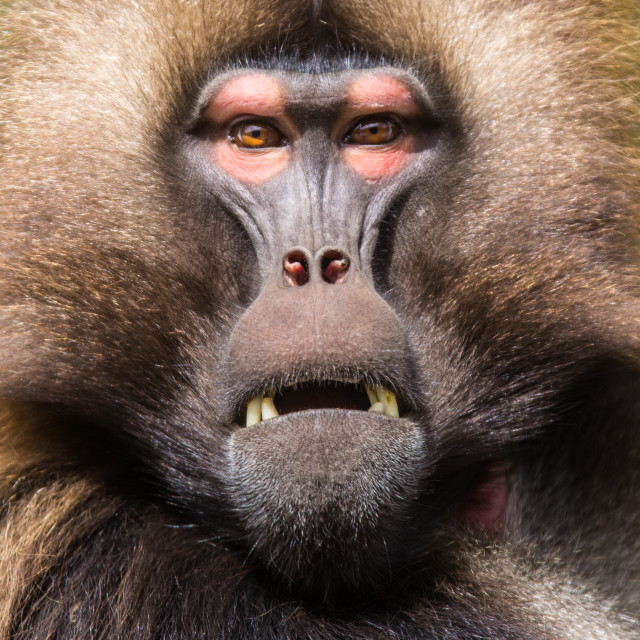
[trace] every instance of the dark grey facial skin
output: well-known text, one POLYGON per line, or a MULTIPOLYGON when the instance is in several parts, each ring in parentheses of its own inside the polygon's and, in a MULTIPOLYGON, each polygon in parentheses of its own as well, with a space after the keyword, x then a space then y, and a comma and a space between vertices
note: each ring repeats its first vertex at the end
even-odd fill
MULTIPOLYGON (((381 219, 386 214, 389 202, 402 189, 409 190, 413 176, 424 174, 423 165, 433 159, 437 138, 432 108, 424 89, 413 76, 393 68, 378 68, 375 72, 395 77, 407 86, 419 110, 415 117, 403 122, 404 135, 410 135, 414 141, 412 157, 406 168, 390 178, 370 183, 348 166, 340 156, 340 148, 344 146, 343 137, 354 123, 344 120, 345 96, 349 84, 358 78, 371 75, 371 71, 348 71, 324 74, 275 72, 268 74, 280 80, 285 88, 285 113, 292 126, 290 145, 293 157, 287 167, 273 177, 256 185, 247 184, 226 176, 220 168, 210 164, 207 169, 224 188, 216 194, 245 226, 259 259, 261 272, 266 275, 279 268, 283 255, 294 248, 302 248, 314 261, 327 247, 335 247, 349 255, 355 267, 371 277, 370 266, 381 219)), ((252 70, 225 74, 206 90, 199 108, 200 112, 221 87, 234 76, 260 73, 252 70)))
MULTIPOLYGON (((278 387, 312 380, 320 386, 346 380, 374 382, 402 392, 409 410, 415 371, 404 327, 395 312, 374 288, 371 264, 380 226, 392 200, 410 192, 424 165, 433 161, 437 140, 427 96, 412 75, 392 69, 376 69, 401 81, 409 90, 417 107, 409 119, 374 108, 345 117, 348 84, 373 73, 367 70, 325 74, 271 73, 285 88, 285 115, 279 120, 264 120, 283 130, 289 158, 284 168, 264 181, 238 180, 209 159, 211 142, 222 139, 227 145, 230 125, 215 125, 194 149, 221 202, 243 225, 257 256, 261 287, 257 297, 236 322, 228 343, 225 373, 239 394, 239 421, 249 396, 278 387), (401 137, 411 139, 409 158, 404 167, 383 179, 369 181, 345 162, 343 152, 349 130, 366 115, 396 116, 401 127, 401 137), (282 265, 291 254, 306 262, 309 280, 293 287, 282 265), (346 259, 349 269, 339 284, 326 280, 326 256, 337 255, 346 259)), ((226 446, 228 470, 226 493, 257 556, 288 582, 305 591, 322 592, 324 597, 336 590, 361 586, 363 566, 371 583, 392 564, 406 564, 405 550, 416 531, 405 522, 415 520, 421 482, 428 466, 422 429, 409 413, 397 419, 367 412, 328 408, 311 411, 300 410, 248 428, 234 428, 226 446)), ((248 71, 224 76, 205 92, 199 111, 203 111, 228 80, 248 71)))

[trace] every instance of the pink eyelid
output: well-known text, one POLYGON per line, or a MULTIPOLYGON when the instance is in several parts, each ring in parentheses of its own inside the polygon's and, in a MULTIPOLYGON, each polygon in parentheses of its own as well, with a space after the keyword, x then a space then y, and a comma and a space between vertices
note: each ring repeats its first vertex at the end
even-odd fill
POLYGON ((243 114, 259 117, 270 117, 274 118, 282 116, 285 111, 285 92, 281 82, 274 78, 263 74, 252 74, 235 77, 229 80, 214 97, 204 113, 204 117, 220 126, 243 114))
MULTIPOLYGON (((228 123, 245 114, 247 119, 280 118, 285 115, 286 97, 285 87, 282 82, 266 74, 256 73, 234 77, 223 85, 204 112, 204 117, 219 127, 227 127, 228 123)), ((419 109, 406 85, 394 76, 383 74, 373 74, 357 78, 348 85, 345 96, 346 104, 342 122, 378 115, 381 119, 395 113, 401 118, 411 119, 419 114, 419 109)), ((260 153, 234 146, 226 138, 215 141, 213 151, 215 161, 237 179, 249 183, 259 183, 276 175, 288 164, 290 157, 287 147, 267 147, 260 153)), ((409 162, 412 148, 411 141, 396 138, 387 145, 373 146, 346 145, 341 152, 345 163, 371 183, 394 175, 409 162)), ((279 129, 286 139, 285 132, 279 129)))

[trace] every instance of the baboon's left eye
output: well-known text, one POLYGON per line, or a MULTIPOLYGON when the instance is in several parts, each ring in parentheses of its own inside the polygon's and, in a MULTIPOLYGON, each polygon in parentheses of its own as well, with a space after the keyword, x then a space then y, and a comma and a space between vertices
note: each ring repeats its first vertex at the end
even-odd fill
POLYGON ((382 145, 387 144, 395 140, 400 134, 400 128, 397 123, 390 119, 377 117, 371 117, 359 121, 347 134, 343 141, 345 144, 360 145, 382 145))

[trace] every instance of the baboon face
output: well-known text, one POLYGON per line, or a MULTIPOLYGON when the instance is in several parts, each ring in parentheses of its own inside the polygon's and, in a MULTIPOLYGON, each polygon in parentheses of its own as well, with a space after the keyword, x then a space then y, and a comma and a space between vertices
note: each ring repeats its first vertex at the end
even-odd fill
MULTIPOLYGON (((392 305, 381 293, 394 260, 409 261, 415 249, 379 248, 380 230, 391 215, 416 220, 416 192, 421 193, 427 181, 434 181, 456 137, 434 110, 427 90, 414 74, 394 66, 335 67, 327 70, 289 71, 282 60, 272 69, 249 68, 220 74, 206 86, 176 147, 176 164, 186 168, 186 188, 202 194, 213 211, 203 215, 232 217, 251 251, 229 255, 219 250, 215 259, 228 263, 227 273, 244 274, 254 295, 233 320, 215 350, 223 353, 219 377, 205 379, 210 386, 202 396, 225 398, 220 412, 206 409, 212 435, 199 489, 206 496, 213 486, 228 502, 244 535, 264 563, 294 585, 328 592, 348 581, 350 588, 382 571, 392 557, 402 558, 416 522, 425 520, 421 488, 437 455, 428 414, 428 402, 422 392, 406 319, 398 311, 417 297, 409 290, 403 303, 392 305)), ((220 511, 219 501, 211 498, 213 513, 220 511)), ((199 507, 206 509, 207 500, 198 499, 199 507)), ((183 473, 192 474, 190 462, 183 473)))
MULTIPOLYGON (((585 416, 608 371, 632 371, 637 338, 633 169, 611 127, 612 110, 594 90, 600 69, 585 69, 576 33, 579 16, 558 16, 544 3, 419 3, 401 8, 374 1, 363 17, 356 6, 324 6, 319 12, 251 3, 223 8, 188 5, 165 13, 165 2, 139 8, 115 5, 113 21, 82 7, 60 11, 69 24, 33 43, 16 68, 32 70, 33 86, 11 89, 6 115, 7 232, 0 241, 7 274, 2 287, 6 324, 1 393, 66 417, 80 437, 106 444, 100 468, 123 464, 144 500, 221 540, 235 553, 248 554, 274 583, 298 595, 327 601, 403 580, 419 565, 423 582, 437 583, 456 559, 442 542, 461 532, 496 542, 534 537, 531 500, 540 500, 549 435, 585 416)), ((550 547, 564 535, 548 532, 550 547)))

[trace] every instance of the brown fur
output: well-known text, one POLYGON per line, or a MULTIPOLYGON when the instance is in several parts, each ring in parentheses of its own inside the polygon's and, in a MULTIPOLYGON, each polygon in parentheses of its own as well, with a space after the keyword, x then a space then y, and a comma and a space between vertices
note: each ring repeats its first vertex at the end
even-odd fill
MULTIPOLYGON (((0 131, 1 140, 0 331, 0 638, 386 638, 615 639, 640 637, 639 471, 640 295, 638 45, 640 10, 632 0, 537 0, 355 0, 314 4, 276 0, 189 1, 64 0, 18 3, 2 16, 0 131), (456 415, 476 415, 477 432, 467 434, 479 451, 508 452, 512 466, 512 518, 504 541, 495 542, 448 530, 425 546, 456 549, 415 569, 438 578, 391 602, 382 597, 361 610, 319 611, 291 594, 281 595, 227 539, 226 513, 211 530, 175 507, 180 499, 151 473, 157 454, 136 437, 136 428, 153 430, 158 445, 181 440, 177 425, 197 424, 197 444, 210 445, 207 415, 220 415, 223 399, 206 397, 218 382, 225 336, 253 294, 253 274, 217 253, 250 255, 245 241, 228 220, 218 220, 213 243, 183 210, 202 206, 195 193, 185 208, 162 145, 218 63, 264 50, 306 48, 326 25, 345 47, 429 69, 466 137, 465 152, 450 169, 456 188, 443 197, 454 253, 442 240, 442 228, 399 221, 395 234, 399 249, 384 278, 390 304, 403 312, 415 344, 429 344, 414 356, 431 400, 442 408, 433 440, 455 460, 482 453, 457 450, 459 436, 446 430, 456 415), (578 408, 545 443, 545 454, 536 458, 522 442, 547 433, 536 402, 562 388, 578 408), (528 383, 534 388, 527 402, 512 405, 513 431, 494 428, 491 402, 528 383), (485 407, 457 393, 478 379, 468 361, 486 363, 485 407), (405 281, 417 293, 409 300, 401 296, 405 281), (589 380, 589 393, 579 393, 581 380, 589 380), (164 402, 163 421, 152 421, 164 402)), ((181 474, 167 462, 159 474, 181 474)))

